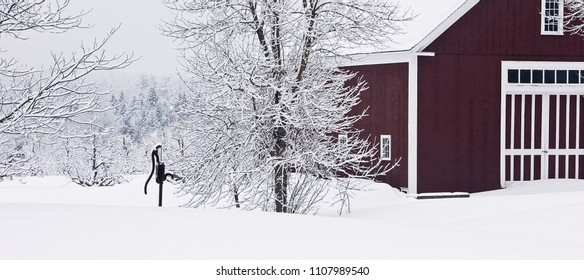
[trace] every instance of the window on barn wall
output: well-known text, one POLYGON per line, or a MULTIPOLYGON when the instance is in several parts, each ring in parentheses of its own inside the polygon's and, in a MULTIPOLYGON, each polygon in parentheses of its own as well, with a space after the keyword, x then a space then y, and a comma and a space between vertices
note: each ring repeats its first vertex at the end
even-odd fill
POLYGON ((340 148, 343 148, 347 146, 348 140, 348 135, 346 134, 339 134, 338 137, 338 144, 340 148))
POLYGON ((381 135, 380 141, 381 143, 380 151, 381 153, 380 159, 383 160, 391 160, 391 135, 381 135))
POLYGON ((584 85, 584 70, 572 69, 544 69, 546 70, 538 69, 507 69, 507 82, 511 84, 577 84, 584 85))
POLYGON ((541 19, 541 35, 563 35, 563 0, 542 0, 541 19))

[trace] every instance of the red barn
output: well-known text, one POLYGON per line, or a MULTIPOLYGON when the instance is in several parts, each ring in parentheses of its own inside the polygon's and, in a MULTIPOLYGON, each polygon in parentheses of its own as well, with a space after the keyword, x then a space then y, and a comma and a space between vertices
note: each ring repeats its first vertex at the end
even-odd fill
POLYGON ((354 60, 343 64, 364 77, 370 87, 362 96, 362 109, 369 107, 369 117, 359 124, 380 146, 380 160, 391 162, 401 158, 400 165, 386 176, 379 179, 396 187, 407 188, 410 195, 440 192, 478 192, 498 189, 518 181, 561 178, 584 179, 584 114, 581 109, 584 99, 584 37, 563 33, 563 0, 443 0, 439 1, 401 0, 402 6, 411 3, 414 13, 421 10, 417 18, 410 24, 412 33, 402 37, 400 50, 377 51, 354 55, 354 60))

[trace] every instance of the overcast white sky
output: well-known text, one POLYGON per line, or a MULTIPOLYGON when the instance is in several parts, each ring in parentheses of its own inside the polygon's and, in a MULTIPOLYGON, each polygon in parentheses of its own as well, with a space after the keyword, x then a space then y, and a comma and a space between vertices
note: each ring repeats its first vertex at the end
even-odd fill
POLYGON ((123 72, 134 73, 149 73, 159 75, 173 75, 178 67, 177 58, 177 52, 172 49, 176 46, 171 39, 161 35, 159 29, 163 19, 167 19, 171 17, 169 10, 162 4, 161 0, 70 0, 69 12, 74 13, 84 10, 92 10, 84 19, 84 23, 94 26, 90 29, 77 30, 61 34, 43 34, 27 33, 30 39, 25 41, 18 41, 2 39, 0 43, 0 48, 12 56, 18 57, 21 62, 33 66, 38 66, 49 63, 51 52, 69 54, 79 49, 81 41, 90 46, 96 38, 100 40, 104 38, 107 32, 121 23, 121 27, 108 44, 106 50, 110 53, 134 52, 136 57, 143 57, 123 72))
MULTIPOLYGON (((51 52, 69 54, 79 49, 80 42, 90 45, 96 38, 103 39, 109 30, 121 24, 121 28, 108 44, 106 48, 110 53, 134 52, 136 57, 143 57, 123 72, 136 74, 147 73, 168 76, 173 75, 180 67, 177 61, 178 52, 173 49, 177 46, 170 38, 162 36, 159 30, 162 20, 171 18, 173 14, 162 4, 162 0, 70 0, 69 12, 74 13, 84 10, 92 10, 84 19, 84 23, 94 26, 90 29, 76 30, 61 34, 45 34, 27 33, 31 37, 28 41, 0 40, 0 49, 7 51, 9 55, 18 57, 20 61, 32 66, 37 66, 50 63, 51 52)), ((404 10, 411 8, 414 14, 419 15, 414 21, 406 24, 406 34, 394 38, 396 42, 392 50, 408 50, 465 1, 463 0, 398 0, 404 10)), ((355 52, 365 52, 376 51, 365 48, 355 52)))

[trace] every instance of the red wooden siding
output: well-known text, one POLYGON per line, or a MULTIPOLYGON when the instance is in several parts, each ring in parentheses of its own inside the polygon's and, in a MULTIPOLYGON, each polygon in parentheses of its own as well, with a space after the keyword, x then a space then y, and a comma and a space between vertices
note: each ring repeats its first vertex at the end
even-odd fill
POLYGON ((369 89, 361 95, 362 100, 361 104, 355 109, 355 112, 360 112, 368 108, 368 116, 356 125, 363 130, 363 137, 370 136, 372 141, 379 145, 380 135, 391 135, 392 147, 391 146, 392 162, 401 158, 400 164, 387 175, 376 179, 389 183, 394 187, 403 187, 407 186, 407 145, 408 73, 408 66, 405 62, 400 64, 382 65, 351 67, 349 69, 364 77, 368 84, 369 89))
POLYGON ((492 55, 496 56, 509 55, 516 55, 525 56, 524 60, 539 60, 543 57, 552 56, 560 56, 567 60, 574 60, 570 58, 580 58, 584 52, 583 37, 567 35, 562 36, 546 35, 540 35, 540 20, 541 0, 480 0, 480 2, 431 44, 425 51, 434 51, 440 54, 469 55, 492 55))
POLYGON ((435 57, 421 57, 419 67, 418 182, 418 192, 459 191, 476 192, 496 189, 500 187, 500 175, 501 61, 509 60, 526 61, 584 61, 584 42, 582 37, 566 35, 562 36, 540 36, 540 0, 482 0, 456 23, 424 50, 435 53, 435 57))
POLYGON ((499 185, 499 179, 500 105, 500 82, 494 82, 480 77, 500 77, 500 62, 478 56, 461 57, 449 55, 437 55, 436 57, 420 58, 419 78, 421 82, 419 86, 418 161, 418 192, 440 192, 459 191, 474 192, 492 189, 499 185))

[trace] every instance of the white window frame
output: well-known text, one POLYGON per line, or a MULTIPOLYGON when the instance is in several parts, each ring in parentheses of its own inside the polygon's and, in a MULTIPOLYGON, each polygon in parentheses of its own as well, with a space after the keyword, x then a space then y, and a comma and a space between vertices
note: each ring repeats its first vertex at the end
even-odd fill
POLYGON ((347 146, 348 144, 348 135, 346 134, 338 134, 338 143, 339 147, 343 148, 347 146))
POLYGON ((541 35, 563 35, 564 9, 564 0, 541 0, 541 35), (547 13, 548 9, 546 9, 546 3, 549 1, 558 1, 559 9, 559 14, 556 16, 547 16, 547 13), (545 30, 546 24, 546 19, 548 19, 549 18, 557 20, 558 26, 558 30, 556 31, 547 31, 545 30))
POLYGON ((383 161, 390 161, 391 159, 391 135, 381 135, 380 138, 380 160, 383 161), (387 140, 387 154, 384 154, 385 150, 385 145, 386 145, 384 140, 387 140))

